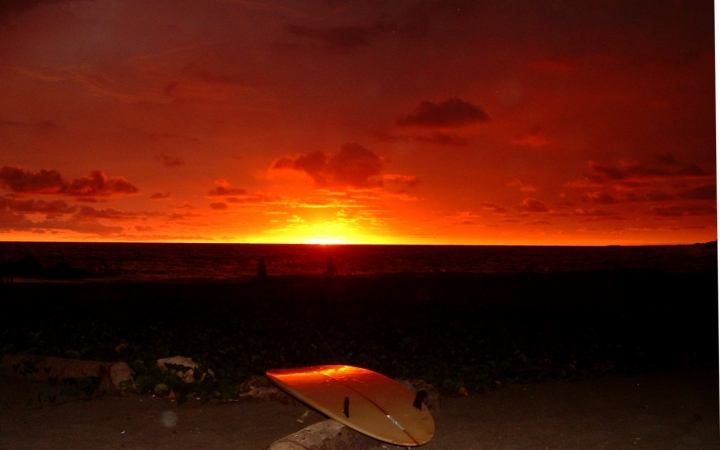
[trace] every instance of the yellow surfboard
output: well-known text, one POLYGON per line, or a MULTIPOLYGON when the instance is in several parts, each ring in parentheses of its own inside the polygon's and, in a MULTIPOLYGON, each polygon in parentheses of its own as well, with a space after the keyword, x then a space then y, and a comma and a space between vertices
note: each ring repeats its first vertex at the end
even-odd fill
POLYGON ((417 446, 427 443, 434 435, 435 427, 432 415, 422 401, 424 397, 423 391, 416 394, 399 383, 381 374, 362 368, 344 365, 326 365, 291 369, 268 370, 265 375, 279 387, 302 402, 335 420, 353 429, 379 440, 401 446, 417 446))

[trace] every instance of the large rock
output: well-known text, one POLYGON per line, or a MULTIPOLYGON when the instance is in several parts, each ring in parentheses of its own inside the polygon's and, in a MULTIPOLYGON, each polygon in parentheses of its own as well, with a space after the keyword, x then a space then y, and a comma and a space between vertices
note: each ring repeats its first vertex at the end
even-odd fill
POLYGON ((297 432, 287 436, 272 443, 267 450, 334 450, 338 449, 349 450, 366 450, 377 446, 382 443, 365 435, 349 428, 338 422, 333 420, 326 420, 309 426, 297 432))

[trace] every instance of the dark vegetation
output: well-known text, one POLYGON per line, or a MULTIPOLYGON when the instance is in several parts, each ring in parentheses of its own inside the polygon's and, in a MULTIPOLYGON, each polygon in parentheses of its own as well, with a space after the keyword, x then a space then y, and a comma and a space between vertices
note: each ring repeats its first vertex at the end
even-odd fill
POLYGON ((420 378, 438 387, 444 395, 456 395, 463 390, 484 391, 517 383, 597 377, 606 374, 638 373, 700 364, 718 367, 717 273, 670 273, 637 270, 601 272, 451 275, 388 275, 376 277, 339 277, 331 281, 321 277, 272 277, 253 283, 175 284, 49 283, 0 283, 0 354, 30 354, 107 361, 127 361, 136 372, 137 391, 179 395, 179 402, 191 395, 207 399, 236 397, 239 383, 270 368, 328 364, 351 364, 375 370, 395 378, 420 378), (215 373, 188 385, 155 366, 155 359, 178 355, 190 357, 202 366, 197 375, 210 369, 215 373))
POLYGON ((28 255, 15 261, 11 261, 4 264, 0 264, 0 277, 7 281, 11 281, 17 277, 35 279, 46 279, 61 280, 91 278, 99 275, 83 269, 73 267, 65 262, 59 262, 53 267, 45 267, 35 255, 28 255))

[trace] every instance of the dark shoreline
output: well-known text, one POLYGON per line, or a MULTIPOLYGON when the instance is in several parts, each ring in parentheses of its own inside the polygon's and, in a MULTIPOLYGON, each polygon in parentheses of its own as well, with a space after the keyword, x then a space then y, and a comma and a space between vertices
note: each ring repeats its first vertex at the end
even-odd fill
POLYGON ((517 382, 592 377, 610 373, 639 373, 697 365, 718 366, 717 273, 669 273, 656 270, 622 270, 557 273, 449 274, 387 274, 375 276, 339 276, 332 280, 319 275, 269 277, 261 281, 190 283, 164 282, 0 283, 0 347, 3 353, 28 353, 101 360, 145 361, 178 354, 191 357, 238 381, 272 367, 341 363, 365 366, 393 376, 422 378, 441 386, 447 395, 464 386, 472 390, 483 390, 517 382))

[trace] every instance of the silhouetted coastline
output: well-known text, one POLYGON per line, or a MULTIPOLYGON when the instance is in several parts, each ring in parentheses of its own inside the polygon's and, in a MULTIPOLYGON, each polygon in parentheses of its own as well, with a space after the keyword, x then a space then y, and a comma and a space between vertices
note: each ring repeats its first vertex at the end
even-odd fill
POLYGON ((0 283, 2 342, 4 353, 28 353, 101 360, 145 361, 181 354, 212 367, 223 367, 238 381, 271 367, 342 363, 367 367, 395 377, 419 377, 440 386, 447 395, 463 386, 471 390, 486 390, 510 383, 585 378, 609 374, 640 373, 699 365, 717 366, 717 272, 679 273, 637 269, 542 273, 461 274, 385 274, 374 276, 336 276, 330 284, 325 275, 269 276, 264 283, 203 282, 0 283))

